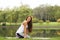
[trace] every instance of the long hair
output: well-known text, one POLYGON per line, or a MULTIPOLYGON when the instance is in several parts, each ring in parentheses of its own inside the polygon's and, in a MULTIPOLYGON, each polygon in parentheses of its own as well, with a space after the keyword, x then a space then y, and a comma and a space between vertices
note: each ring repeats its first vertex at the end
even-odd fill
POLYGON ((29 16, 31 19, 27 24, 28 24, 28 31, 31 32, 32 32, 32 17, 30 16, 29 15, 26 19, 26 21, 29 16))

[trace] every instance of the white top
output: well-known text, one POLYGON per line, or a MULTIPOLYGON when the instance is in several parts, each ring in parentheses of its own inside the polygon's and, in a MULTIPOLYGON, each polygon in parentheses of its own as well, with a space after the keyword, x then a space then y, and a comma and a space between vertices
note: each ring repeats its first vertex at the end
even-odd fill
MULTIPOLYGON (((24 27, 23 22, 20 27, 18 29, 16 33, 18 33, 22 36, 24 36, 24 27)), ((26 25, 26 28, 28 28, 28 25, 26 25)), ((29 37, 27 34, 26 37, 29 37)))

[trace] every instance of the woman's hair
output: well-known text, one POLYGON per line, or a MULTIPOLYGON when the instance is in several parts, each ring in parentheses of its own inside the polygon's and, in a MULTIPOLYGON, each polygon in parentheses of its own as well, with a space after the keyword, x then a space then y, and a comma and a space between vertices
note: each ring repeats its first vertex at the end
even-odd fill
POLYGON ((32 32, 32 17, 30 16, 29 15, 26 19, 26 21, 29 16, 31 19, 27 24, 28 24, 28 31, 31 32, 32 32))

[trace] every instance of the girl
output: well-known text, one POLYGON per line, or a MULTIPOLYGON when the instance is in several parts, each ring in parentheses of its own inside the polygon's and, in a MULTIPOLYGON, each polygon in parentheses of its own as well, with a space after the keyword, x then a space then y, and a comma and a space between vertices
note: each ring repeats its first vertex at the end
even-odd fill
POLYGON ((29 38, 31 37, 27 34, 31 32, 32 32, 32 17, 30 16, 29 15, 26 19, 26 21, 25 19, 19 28, 16 33, 16 36, 20 38, 29 38))

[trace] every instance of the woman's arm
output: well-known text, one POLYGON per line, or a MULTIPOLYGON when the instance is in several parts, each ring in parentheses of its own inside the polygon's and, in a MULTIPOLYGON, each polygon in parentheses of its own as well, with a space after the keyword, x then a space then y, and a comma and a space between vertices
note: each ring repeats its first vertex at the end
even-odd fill
POLYGON ((26 29, 27 30, 26 28, 27 22, 25 22, 23 23, 24 27, 24 38, 26 38, 27 33, 26 29))

